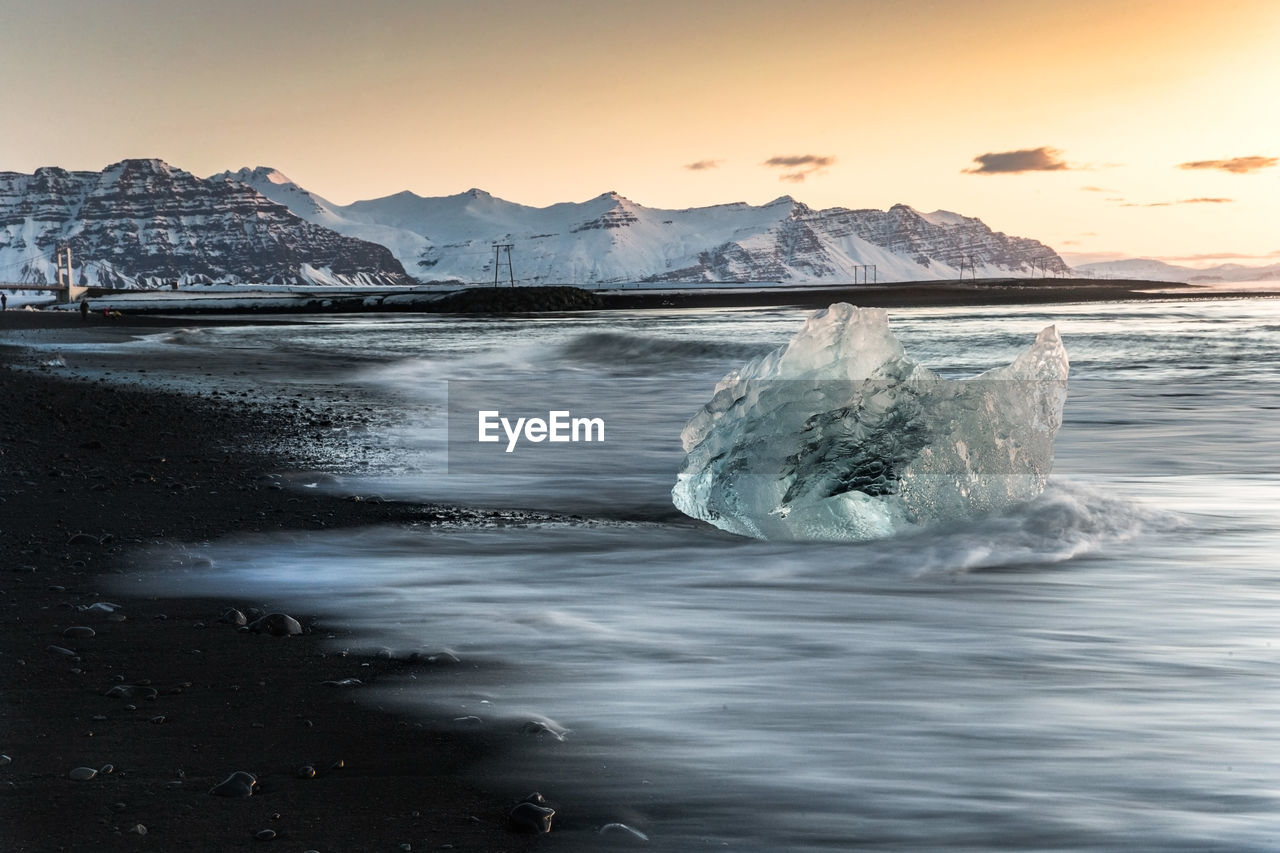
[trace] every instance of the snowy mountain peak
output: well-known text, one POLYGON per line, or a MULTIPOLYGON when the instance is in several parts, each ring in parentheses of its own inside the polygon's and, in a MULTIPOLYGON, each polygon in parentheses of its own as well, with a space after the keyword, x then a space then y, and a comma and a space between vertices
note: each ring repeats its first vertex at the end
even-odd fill
POLYGON ((169 176, 188 173, 171 166, 160 158, 128 158, 108 166, 103 170, 103 174, 115 174, 119 175, 132 174, 145 174, 169 176))
POLYGON ((293 181, 277 169, 265 166, 250 168, 246 167, 234 172, 224 172, 211 177, 218 177, 227 176, 253 186, 261 182, 266 182, 277 185, 296 185, 293 181))
POLYGON ((923 213, 916 211, 921 217, 932 224, 942 227, 949 227, 962 226, 974 222, 974 219, 949 211, 939 209, 929 213, 923 213))
POLYGON ((637 205, 629 199, 614 190, 610 190, 599 195, 589 201, 588 204, 593 203, 602 202, 613 205, 619 205, 631 207, 636 207, 637 205))

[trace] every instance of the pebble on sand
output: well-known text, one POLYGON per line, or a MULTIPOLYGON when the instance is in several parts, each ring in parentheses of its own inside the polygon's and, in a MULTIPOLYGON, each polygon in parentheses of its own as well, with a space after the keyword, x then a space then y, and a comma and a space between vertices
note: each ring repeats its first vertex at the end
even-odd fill
POLYGON ((255 839, 261 841, 269 841, 277 838, 277 831, 270 829, 263 829, 254 834, 255 839))
POLYGON ((508 815, 508 821, 513 828, 522 831, 543 834, 550 832, 555 810, 547 806, 545 798, 539 793, 535 792, 513 808, 508 815))
POLYGON ((94 778, 99 774, 96 769, 82 766, 72 769, 69 773, 69 778, 76 781, 87 781, 94 778))
POLYGON ((230 608, 223 613, 219 618, 219 622, 227 623, 238 627, 247 625, 247 618, 243 612, 235 608, 230 608))
POLYGON ((0 767, 9 765, 12 761, 11 757, 6 754, 0 754, 0 767))
POLYGON ((158 695, 158 689, 149 686, 141 685, 117 684, 106 691, 105 696, 109 698, 130 698, 141 697, 145 699, 155 699, 158 695))
POLYGON ((256 633, 267 633, 273 636, 288 636, 302 634, 303 630, 297 620, 283 613, 272 613, 255 620, 247 626, 250 630, 256 633))
POLYGON ((243 771, 237 771, 232 773, 218 785, 211 789, 210 793, 217 796, 230 797, 251 797, 257 784, 257 779, 253 774, 243 771))
POLYGON ((88 639, 96 636, 96 632, 92 628, 85 626, 72 626, 67 628, 62 633, 62 637, 70 639, 88 639))
POLYGON ((632 838, 636 840, 645 842, 649 841, 649 837, 644 833, 623 823, 614 822, 603 825, 599 830, 599 834, 604 835, 611 835, 632 838))
POLYGON ((566 739, 567 730, 551 722, 542 720, 529 720, 524 723, 519 731, 524 734, 530 734, 538 736, 546 736, 562 742, 566 739))
POLYGON ((110 614, 120 609, 120 605, 115 604, 108 602, 104 602, 98 601, 84 608, 85 612, 110 614))

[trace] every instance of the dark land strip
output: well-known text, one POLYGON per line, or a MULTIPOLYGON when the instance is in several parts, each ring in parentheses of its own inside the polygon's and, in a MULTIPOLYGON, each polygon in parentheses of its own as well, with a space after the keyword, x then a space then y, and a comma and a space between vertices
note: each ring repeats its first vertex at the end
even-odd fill
MULTIPOLYGON (((789 307, 820 308, 841 301, 864 307, 942 307, 1059 304, 1128 301, 1221 299, 1280 296, 1280 286, 1201 285, 1137 280, 1081 279, 989 279, 976 281, 935 281, 872 285, 797 285, 717 287, 713 284, 695 284, 668 290, 628 289, 593 291, 567 285, 527 287, 498 287, 476 286, 452 292, 314 290, 303 293, 266 293, 260 305, 250 298, 223 305, 194 289, 182 294, 195 300, 187 303, 165 292, 152 304, 133 304, 104 294, 90 299, 89 325, 119 321, 101 314, 106 307, 126 313, 134 324, 148 323, 159 326, 175 322, 159 315, 181 316, 184 324, 204 314, 206 324, 216 317, 236 316, 238 322, 311 314, 372 313, 463 313, 504 314, 606 310, 657 310, 679 308, 789 307)), ((65 320, 66 311, 11 311, 0 314, 0 328, 40 328, 65 320)))

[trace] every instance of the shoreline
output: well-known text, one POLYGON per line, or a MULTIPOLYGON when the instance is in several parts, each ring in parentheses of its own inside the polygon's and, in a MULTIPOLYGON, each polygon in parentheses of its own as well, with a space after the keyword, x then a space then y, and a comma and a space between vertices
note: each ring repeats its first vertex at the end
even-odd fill
MULTIPOLYGON (((864 285, 791 285, 766 287, 698 285, 660 289, 587 290, 570 285, 508 288, 476 287, 452 291, 358 291, 311 289, 296 292, 256 291, 247 285, 242 292, 123 292, 90 298, 87 324, 119 325, 121 317, 103 317, 103 308, 120 312, 137 325, 170 326, 179 317, 183 323, 221 323, 233 316, 247 322, 288 322, 288 318, 340 314, 414 313, 499 314, 693 308, 782 307, 820 308, 841 300, 864 307, 898 308, 1090 303, 1124 301, 1229 299, 1280 296, 1280 282, 1252 288, 1239 285, 1208 286, 1175 282, 1108 279, 991 279, 967 282, 935 281, 864 285)), ((14 308, 0 314, 0 328, 40 328, 80 317, 74 309, 28 311, 14 308)))
MULTIPOLYGON (((243 633, 218 619, 228 606, 288 611, 288 603, 120 595, 115 591, 150 545, 205 542, 228 534, 432 522, 451 512, 437 507, 358 501, 290 487, 275 473, 307 456, 288 437, 310 432, 308 417, 282 402, 278 407, 52 376, 11 367, 12 355, 0 350, 0 538, 0 675, 6 687, 0 702, 0 752, 11 760, 0 768, 0 818, 7 850, 208 850, 254 845, 256 832, 271 830, 297 850, 436 849, 521 849, 532 841, 508 829, 505 811, 527 791, 488 791, 460 781, 463 767, 507 748, 503 738, 358 703, 354 692, 323 685, 325 681, 358 676, 364 683, 465 678, 467 667, 331 653, 325 640, 344 633, 306 613, 291 612, 308 630, 302 637, 243 633), (236 770, 257 774, 260 793, 244 800, 213 797, 208 791, 236 770), (74 767, 115 769, 84 782, 68 778, 74 767), (139 686, 135 698, 109 698, 105 693, 118 684, 139 686), (86 609, 99 601, 122 606, 113 614, 86 609), (63 636, 70 627, 91 627, 93 637, 63 636), (298 768, 311 764, 318 777, 299 779, 298 768)), ((322 417, 341 419, 344 413, 329 405, 322 417)))

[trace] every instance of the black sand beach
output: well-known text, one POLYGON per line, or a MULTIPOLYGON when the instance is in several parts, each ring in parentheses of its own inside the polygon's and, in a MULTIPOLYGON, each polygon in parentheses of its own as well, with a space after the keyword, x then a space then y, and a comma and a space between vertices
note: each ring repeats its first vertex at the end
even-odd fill
POLYGON ((211 396, 204 399, 59 378, 9 368, 16 353, 7 351, 0 374, 0 536, 0 755, 0 847, 7 851, 156 850, 232 850, 255 845, 258 832, 272 830, 286 850, 472 849, 519 849, 525 840, 507 830, 506 813, 517 793, 477 790, 458 782, 458 770, 476 755, 503 747, 484 738, 357 705, 352 693, 322 683, 356 676, 365 682, 463 677, 462 668, 332 653, 324 640, 333 632, 304 613, 292 613, 307 629, 301 637, 243 633, 218 619, 229 606, 273 612, 274 602, 123 597, 108 588, 151 542, 196 542, 231 533, 423 521, 441 516, 430 508, 347 500, 289 488, 289 479, 262 476, 306 463, 317 421, 343 417, 326 409, 313 415, 285 400, 268 410, 211 396), (256 774, 260 792, 247 800, 210 796, 210 789, 236 770, 256 774), (101 771, 87 782, 68 778, 80 766, 101 771), (91 608, 97 601, 121 605, 113 614, 91 608), (135 687, 122 699, 106 695, 123 684, 135 687), (298 769, 314 766, 316 778, 299 778, 298 769))

